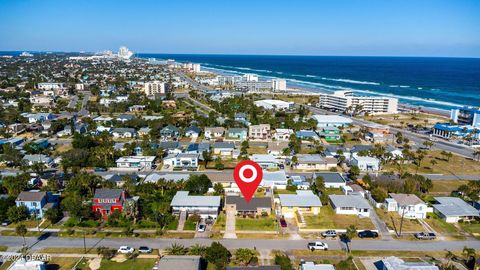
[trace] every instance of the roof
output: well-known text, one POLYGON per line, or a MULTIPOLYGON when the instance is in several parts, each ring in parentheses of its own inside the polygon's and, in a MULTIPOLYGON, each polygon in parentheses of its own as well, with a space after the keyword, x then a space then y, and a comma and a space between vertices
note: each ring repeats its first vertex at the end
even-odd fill
POLYGON ((244 197, 238 196, 226 196, 225 202, 226 206, 228 204, 235 204, 236 206, 236 210, 239 211, 256 211, 258 207, 259 208, 271 208, 272 206, 272 199, 269 197, 264 197, 260 198, 258 197, 254 197, 248 202, 246 201, 244 197))
POLYGON ((16 200, 17 201, 36 201, 34 202, 41 201, 45 196, 46 198, 47 193, 43 191, 22 191, 18 196, 16 200))
POLYGON ((270 154, 252 154, 250 157, 250 159, 258 163, 266 163, 264 162, 273 163, 278 163, 274 156, 270 154))
POLYGON ((375 148, 374 147, 373 145, 356 145, 352 147, 351 152, 354 153, 364 151, 369 151, 375 148))
POLYGON ((216 142, 213 144, 213 148, 223 148, 234 149, 235 147, 236 146, 232 143, 228 142, 216 142))
POLYGON ((262 183, 265 184, 265 182, 272 182, 282 184, 282 183, 287 184, 287 179, 285 171, 282 170, 278 171, 265 171, 264 169, 263 174, 263 178, 262 183))
POLYGON ((134 133, 136 132, 134 128, 116 128, 111 132, 114 133, 134 133))
POLYGON ((228 133, 245 133, 249 131, 245 128, 229 128, 228 131, 228 133))
POLYGON ((425 204, 422 200, 415 195, 413 194, 403 194, 389 193, 389 196, 402 206, 414 205, 421 204, 425 204))
POLYGON ((207 127, 206 126, 205 131, 208 131, 214 133, 221 133, 225 132, 225 128, 221 127, 207 127))
POLYGON ((335 207, 335 208, 340 207, 349 207, 362 208, 362 209, 366 208, 370 209, 371 207, 367 200, 362 197, 363 196, 355 195, 329 195, 329 197, 332 203, 335 207))
POLYGON ((297 190, 297 194, 279 194, 280 204, 281 202, 282 207, 314 207, 316 206, 321 208, 322 204, 318 196, 317 196, 310 190, 297 190))
POLYGON ((296 134, 297 137, 309 137, 318 138, 318 136, 316 132, 311 130, 299 130, 301 131, 297 131, 296 134))
POLYGON ((307 270, 335 270, 335 269, 334 265, 330 264, 316 264, 313 262, 304 262, 306 263, 302 264, 302 267, 298 269, 307 270))
POLYGON ((178 141, 164 141, 160 142, 158 147, 164 149, 175 149, 179 148, 180 144, 178 141))
POLYGON ((165 270, 198 270, 200 269, 201 257, 199 256, 182 256, 166 255, 168 256, 163 256, 159 262, 158 263, 158 269, 165 270))
POLYGON ((156 157, 154 156, 124 156, 117 159, 116 162, 152 162, 154 161, 156 157))
POLYGON ((189 132, 194 132, 199 134, 202 130, 198 127, 194 126, 191 126, 187 128, 186 130, 187 134, 189 132))
POLYGON ((319 154, 300 154, 302 155, 297 155, 298 161, 298 163, 319 164, 323 164, 326 163, 327 160, 324 158, 319 154))
POLYGON ((384 259, 382 259, 383 267, 383 269, 390 270, 438 270, 440 269, 436 266, 425 262, 405 262, 401 259, 396 257, 391 256, 384 259))
POLYGON ((253 267, 249 266, 243 267, 238 266, 234 267, 227 267, 226 270, 281 270, 281 267, 277 265, 272 265, 274 266, 259 266, 253 267))
POLYGON ((135 116, 130 114, 122 114, 118 116, 117 119, 124 119, 131 120, 135 118, 135 116))
POLYGON ((479 211, 461 199, 456 197, 433 197, 439 203, 431 205, 437 210, 444 216, 480 216, 479 211))
POLYGON ((171 202, 170 206, 174 207, 177 206, 195 206, 200 207, 204 206, 209 207, 220 207, 220 203, 221 197, 219 196, 191 196, 188 191, 177 191, 176 195, 173 198, 171 202))
POLYGON ((33 155, 26 155, 22 158, 30 162, 48 162, 52 159, 51 158, 45 155, 41 154, 35 154, 33 155))
POLYGON ((348 118, 337 115, 314 115, 311 117, 319 123, 334 123, 347 124, 352 123, 352 120, 348 118))
POLYGON ((109 189, 105 188, 103 189, 96 189, 94 197, 96 199, 115 198, 120 198, 121 194, 122 196, 123 190, 121 189, 109 189))
POLYGON ((313 173, 313 179, 315 179, 320 176, 323 177, 325 183, 345 183, 346 181, 343 176, 339 173, 331 172, 333 173, 325 172, 317 172, 313 173))

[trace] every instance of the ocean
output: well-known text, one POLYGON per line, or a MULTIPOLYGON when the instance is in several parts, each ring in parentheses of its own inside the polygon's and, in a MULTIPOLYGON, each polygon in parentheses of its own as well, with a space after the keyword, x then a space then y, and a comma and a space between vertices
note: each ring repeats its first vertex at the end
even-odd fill
POLYGON ((288 87, 295 87, 320 92, 332 92, 338 90, 351 90, 360 95, 380 95, 398 98, 401 103, 417 107, 447 110, 460 106, 480 106, 480 58, 441 58, 419 57, 352 57, 330 56, 276 56, 254 55, 199 55, 177 54, 135 54, 139 58, 173 59, 180 62, 193 62, 202 64, 202 69, 229 74, 237 74, 254 73, 265 79, 274 78, 286 78, 288 87))

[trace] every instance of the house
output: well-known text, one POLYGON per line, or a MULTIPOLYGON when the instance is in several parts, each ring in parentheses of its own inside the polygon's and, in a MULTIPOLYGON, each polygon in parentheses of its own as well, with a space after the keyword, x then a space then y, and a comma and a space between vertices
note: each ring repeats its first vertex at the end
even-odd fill
POLYGON ((247 115, 244 113, 235 113, 234 118, 235 121, 243 124, 249 126, 250 124, 247 118, 247 115))
POLYGON ((172 213, 178 215, 182 212, 186 212, 187 216, 190 214, 197 214, 204 218, 212 217, 213 218, 217 218, 218 214, 221 204, 221 196, 195 196, 189 195, 189 191, 177 191, 176 195, 173 198, 170 205, 172 209, 172 213))
POLYGON ((5 269, 12 270, 45 270, 47 269, 46 264, 44 261, 39 260, 35 260, 28 258, 27 260, 26 255, 25 257, 15 258, 16 261, 11 265, 9 267, 5 266, 5 269))
POLYGON ((434 197, 436 203, 432 205, 434 212, 435 213, 448 223, 456 223, 462 220, 469 220, 480 217, 479 211, 472 206, 468 204, 460 198, 454 197, 434 197))
POLYGON ((225 133, 225 129, 222 127, 207 127, 205 128, 205 132, 204 134, 206 139, 220 138, 223 137, 224 133, 225 133))
POLYGON ((199 128, 195 126, 192 126, 188 127, 185 131, 185 136, 190 137, 199 137, 202 130, 199 128))
POLYGON ((270 125, 268 124, 260 124, 258 125, 250 125, 249 128, 249 137, 252 139, 257 139, 262 140, 269 139, 270 137, 270 125))
POLYGON ((117 159, 116 162, 118 168, 129 168, 148 169, 152 169, 152 168, 154 164, 155 156, 125 156, 117 159))
POLYGON ((133 105, 129 107, 128 108, 129 112, 137 112, 144 111, 146 107, 145 105, 133 105))
POLYGON ((401 216, 411 219, 415 219, 419 218, 422 219, 427 217, 427 212, 428 208, 426 203, 425 203, 419 198, 413 194, 403 194, 389 193, 389 198, 387 198, 385 202, 386 208, 388 212, 397 212, 401 216))
POLYGON ((237 139, 241 141, 246 140, 248 137, 248 130, 245 128, 229 128, 227 132, 227 137, 231 139, 237 139))
POLYGON ((297 160, 298 160, 294 165, 295 170, 296 169, 303 170, 329 170, 337 167, 337 159, 335 158, 325 158, 323 157, 319 154, 303 154, 297 156, 297 160))
POLYGON ((115 138, 132 138, 136 136, 136 132, 135 129, 131 128, 116 128, 112 130, 112 136, 115 138))
POLYGON ((268 142, 268 148, 267 146, 268 152, 267 150, 268 154, 270 154, 276 156, 281 156, 283 155, 283 151, 284 149, 289 148, 289 143, 286 141, 275 141, 271 142, 268 142))
POLYGON ((163 141, 158 144, 158 148, 159 148, 163 149, 166 153, 171 154, 177 154, 182 152, 182 149, 180 143, 177 141, 163 141))
POLYGON ((175 255, 168 255, 161 257, 157 265, 157 268, 154 267, 153 269, 168 270, 202 270, 202 261, 200 256, 175 255))
POLYGON ((101 116, 101 115, 96 117, 92 120, 97 123, 103 123, 110 122, 114 119, 112 117, 106 116, 101 116))
POLYGON ((54 164, 53 159, 48 156, 41 154, 35 154, 31 155, 25 155, 23 158, 23 159, 29 167, 37 163, 45 165, 46 167, 50 167, 54 164))
POLYGON ((123 211, 124 203, 127 197, 125 191, 121 189, 115 189, 104 188, 100 189, 96 189, 95 192, 92 203, 92 210, 94 213, 98 213, 102 216, 107 216, 116 210, 123 211))
POLYGON ((299 268, 299 270, 335 270, 335 266, 331 264, 317 264, 313 262, 301 262, 299 268))
POLYGON ((87 132, 88 125, 83 123, 75 123, 74 126, 74 131, 72 131, 72 129, 71 125, 66 125, 63 130, 59 131, 57 134, 57 136, 69 136, 73 134, 75 132, 81 134, 83 134, 87 132))
MULTIPOLYGON (((210 144, 208 143, 190 143, 185 151, 185 153, 196 154, 201 154, 206 151, 206 152, 210 152, 210 144)), ((200 157, 201 159, 204 157, 200 157)))
POLYGON ((291 218, 295 217, 295 212, 300 212, 303 214, 308 214, 319 215, 322 204, 318 196, 317 196, 310 190, 297 190, 295 194, 279 194, 279 199, 281 207, 281 214, 287 218, 291 218))
POLYGON ((144 136, 148 136, 150 134, 151 128, 147 127, 143 127, 138 130, 138 135, 142 137, 144 136))
POLYGON ((135 116, 130 114, 120 114, 116 119, 116 120, 121 122, 125 122, 135 119, 135 116))
POLYGON ((232 156, 234 151, 235 147, 234 143, 224 142, 215 142, 213 145, 213 153, 217 155, 224 156, 232 156))
POLYGON ((390 127, 387 125, 383 125, 376 123, 367 123, 369 124, 364 124, 365 127, 368 132, 375 133, 381 133, 385 135, 389 134, 390 132, 390 127))
POLYGON ((316 172, 314 173, 313 174, 313 180, 314 180, 318 177, 322 177, 324 181, 326 189, 327 188, 340 188, 346 186, 346 181, 344 177, 339 173, 333 172, 316 172))
POLYGON ((391 256, 386 258, 382 259, 380 263, 375 263, 375 265, 379 265, 379 270, 439 270, 441 269, 433 264, 426 262, 406 262, 400 258, 391 256))
POLYGON ((304 175, 289 175, 289 179, 293 181, 291 183, 297 187, 297 190, 306 190, 310 189, 310 183, 304 175))
POLYGON ((261 107, 267 110, 289 110, 293 108, 294 106, 294 102, 288 102, 280 100, 259 100, 254 102, 254 103, 257 107, 261 107))
POLYGON ((341 134, 340 129, 334 126, 325 126, 327 127, 323 127, 319 133, 320 137, 324 138, 327 142, 336 142, 341 140, 341 134))
POLYGON ((370 216, 371 207, 366 199, 358 195, 329 195, 330 202, 336 214, 345 214, 362 216, 366 217, 370 216))
POLYGON ((198 169, 199 164, 199 160, 200 154, 180 153, 176 154, 171 154, 164 158, 164 167, 165 165, 169 165, 171 166, 175 169, 185 169, 194 170, 198 169))
POLYGON ((103 178, 107 181, 113 183, 118 187, 122 187, 125 183, 126 180, 131 180, 133 184, 134 183, 137 183, 139 179, 138 180, 138 175, 134 174, 122 174, 124 175, 118 174, 107 174, 109 175, 104 175, 103 178))
POLYGON ((28 122, 31 123, 42 123, 42 122, 55 119, 55 115, 51 113, 30 113, 28 114, 22 114, 24 117, 28 118, 28 122))
POLYGON ((313 115, 312 118, 313 119, 317 121, 317 126, 318 128, 331 127, 345 127, 351 124, 352 120, 349 118, 337 115, 313 115))
POLYGON ((269 197, 252 197, 248 203, 243 197, 236 195, 227 195, 225 199, 225 209, 231 210, 237 215, 260 216, 267 215, 268 217, 271 213, 272 205, 272 199, 269 197))
POLYGON ((274 169, 278 168, 278 162, 273 155, 269 154, 252 154, 249 159, 257 163, 264 169, 274 169))
POLYGON ((48 209, 56 207, 58 203, 58 197, 54 195, 49 192, 34 190, 36 191, 22 191, 17 197, 15 201, 17 207, 20 206, 25 206, 28 210, 31 216, 38 218, 43 218, 44 214, 48 209))
POLYGON ((274 133, 273 138, 278 141, 289 141, 291 135, 295 133, 294 132, 292 129, 276 129, 274 133))
POLYGON ((177 138, 180 134, 179 129, 171 124, 166 126, 160 130, 160 136, 164 138, 177 138))
POLYGON ((315 140, 320 140, 319 136, 318 135, 315 131, 309 130, 300 130, 295 133, 296 137, 302 140, 312 140, 317 141, 315 140))
POLYGON ((342 186, 341 188, 345 195, 358 195, 363 197, 366 198, 366 193, 367 195, 368 191, 365 191, 360 185, 356 184, 350 184, 346 186, 342 186))
POLYGON ((351 158, 350 165, 354 165, 358 166, 361 171, 378 171, 380 168, 380 160, 374 157, 364 156, 360 156, 356 153, 354 153, 351 158))
POLYGON ((263 178, 260 184, 260 186, 275 189, 286 189, 287 183, 288 185, 288 180, 285 171, 281 170, 282 171, 272 171, 272 172, 263 170, 263 178))

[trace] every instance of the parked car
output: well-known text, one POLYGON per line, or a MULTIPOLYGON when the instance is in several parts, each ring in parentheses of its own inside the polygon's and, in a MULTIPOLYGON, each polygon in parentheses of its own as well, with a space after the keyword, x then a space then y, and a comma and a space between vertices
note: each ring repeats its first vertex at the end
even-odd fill
POLYGON ((201 223, 198 227, 197 231, 200 232, 205 232, 206 228, 206 225, 202 224, 201 223))
POLYGON ((309 244, 308 242, 307 248, 312 251, 317 250, 328 250, 328 245, 326 243, 322 242, 310 242, 309 244))
POLYGON ((8 226, 10 223, 11 222, 7 219, 6 219, 2 221, 1 226, 8 226))
POLYGON ((126 254, 133 253, 135 249, 131 247, 127 246, 121 246, 118 250, 117 252, 119 253, 126 254))
POLYGON ((138 250, 140 253, 151 253, 152 251, 152 249, 146 246, 140 246, 138 250))
POLYGON ((103 172, 107 171, 107 169, 100 167, 95 167, 94 171, 97 172, 103 172))
POLYGON ((333 238, 337 236, 337 234, 335 230, 328 230, 326 231, 321 233, 320 235, 325 238, 327 237, 331 237, 333 238))
POLYGON ((285 228, 286 226, 287 228, 287 224, 286 221, 283 217, 281 218, 280 219, 280 223, 281 227, 285 228))
POLYGON ((422 232, 418 233, 415 233, 414 235, 417 239, 426 240, 432 240, 436 238, 436 237, 435 233, 429 232, 422 232))
POLYGON ((361 231, 358 233, 358 237, 363 238, 376 238, 378 237, 378 233, 370 230, 363 230, 365 231, 361 231))

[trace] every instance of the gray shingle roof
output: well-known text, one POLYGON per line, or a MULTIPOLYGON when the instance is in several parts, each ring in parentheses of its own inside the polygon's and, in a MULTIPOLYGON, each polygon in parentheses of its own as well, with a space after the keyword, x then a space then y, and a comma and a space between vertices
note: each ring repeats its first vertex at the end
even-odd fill
POLYGON ((332 172, 333 173, 319 172, 315 172, 313 175, 313 179, 315 179, 320 176, 324 178, 325 183, 345 183, 346 181, 340 173, 336 173, 332 172))
POLYGON ((246 201, 244 197, 238 196, 226 196, 225 202, 226 206, 228 204, 235 204, 236 206, 236 210, 239 211, 256 211, 258 207, 259 208, 271 208, 272 206, 272 201, 270 197, 264 197, 262 198, 254 197, 248 202, 246 201))
POLYGON ((200 256, 178 256, 169 255, 162 257, 158 264, 158 269, 165 270, 199 270, 201 266, 200 265, 201 261, 200 260, 200 256))
POLYGON ((360 208, 365 209, 366 208, 370 209, 371 207, 367 200, 361 196, 359 195, 329 195, 329 197, 332 203, 335 207, 335 208, 340 207, 349 207, 360 208))
POLYGON ((46 192, 38 191, 40 192, 32 191, 22 191, 18 196, 16 200, 17 201, 32 201, 37 202, 42 200, 47 194, 46 192))
POLYGON ((221 196, 192 196, 188 194, 190 192, 186 191, 177 191, 176 195, 174 197, 171 202, 170 206, 174 207, 177 206, 194 206, 203 207, 201 206, 210 207, 220 207, 221 196))
POLYGON ((452 197, 433 197, 439 204, 433 204, 432 206, 441 213, 445 216, 480 216, 479 211, 472 206, 468 204, 460 198, 452 197))
POLYGON ((282 207, 320 207, 323 205, 322 204, 318 196, 317 196, 310 190, 297 190, 297 194, 279 194, 280 204, 281 202, 282 207))
POLYGON ((123 191, 122 189, 97 189, 95 192, 94 198, 97 199, 103 199, 112 198, 119 199, 123 191))

